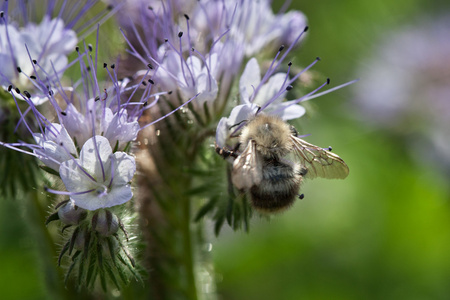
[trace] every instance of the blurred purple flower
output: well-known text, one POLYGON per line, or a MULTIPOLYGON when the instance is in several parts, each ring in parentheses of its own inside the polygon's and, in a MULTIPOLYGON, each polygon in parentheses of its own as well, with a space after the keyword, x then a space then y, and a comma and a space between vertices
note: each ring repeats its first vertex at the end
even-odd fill
POLYGON ((378 43, 373 56, 369 58, 357 72, 366 79, 359 85, 355 86, 355 93, 354 102, 361 112, 365 120, 384 128, 394 130, 398 133, 410 137, 409 141, 412 146, 410 150, 422 161, 426 156, 435 161, 438 166, 449 168, 450 160, 450 76, 450 64, 448 58, 450 54, 450 23, 448 14, 437 18, 423 20, 416 22, 412 25, 394 29, 378 43))

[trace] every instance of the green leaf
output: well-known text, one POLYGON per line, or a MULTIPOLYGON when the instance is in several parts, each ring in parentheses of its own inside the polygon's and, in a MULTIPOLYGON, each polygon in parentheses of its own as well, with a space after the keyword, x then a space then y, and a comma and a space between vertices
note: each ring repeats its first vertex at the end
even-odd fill
POLYGON ((109 263, 105 262, 105 269, 109 277, 114 284, 119 290, 121 289, 120 285, 119 285, 115 275, 114 274, 112 270, 112 266, 109 263))
POLYGON ((212 197, 214 198, 209 199, 209 201, 200 208, 196 215, 194 219, 195 222, 197 222, 205 216, 206 214, 214 209, 218 199, 217 197, 212 197))
POLYGON ((61 262, 62 258, 69 248, 70 242, 69 240, 63 247, 58 258, 58 266, 62 265, 61 264, 61 262))
POLYGON ((46 227, 50 222, 54 221, 59 220, 59 217, 58 212, 56 212, 52 214, 46 219, 45 223, 46 227))
POLYGON ((216 221, 214 228, 214 232, 216 236, 218 236, 225 220, 225 217, 222 213, 221 216, 220 214, 216 220, 216 221))
POLYGON ((43 165, 39 165, 39 168, 50 174, 60 177, 60 173, 55 170, 47 166, 43 165))

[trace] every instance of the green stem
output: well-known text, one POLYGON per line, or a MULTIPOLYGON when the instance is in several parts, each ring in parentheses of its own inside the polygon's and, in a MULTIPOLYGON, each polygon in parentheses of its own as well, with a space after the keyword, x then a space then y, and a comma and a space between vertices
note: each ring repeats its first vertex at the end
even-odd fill
POLYGON ((187 287, 188 299, 194 300, 198 299, 195 274, 194 265, 193 237, 191 227, 191 204, 189 198, 185 198, 183 202, 183 222, 182 226, 184 242, 184 260, 186 269, 187 283, 187 287))

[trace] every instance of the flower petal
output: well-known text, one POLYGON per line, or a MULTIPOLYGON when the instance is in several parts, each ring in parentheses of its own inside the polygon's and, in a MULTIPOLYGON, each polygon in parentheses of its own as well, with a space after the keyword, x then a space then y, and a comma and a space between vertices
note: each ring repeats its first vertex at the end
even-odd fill
POLYGON ((102 136, 96 136, 87 140, 83 146, 80 153, 80 162, 81 166, 99 182, 103 181, 103 173, 104 171, 106 176, 110 170, 110 162, 109 158, 112 153, 112 150, 110 145, 108 139, 102 136), (102 169, 102 164, 103 166, 103 172, 102 169))
MULTIPOLYGON (((79 159, 74 160, 69 160, 62 163, 59 169, 60 176, 68 192, 76 193, 86 191, 95 188, 96 182, 92 181, 92 179, 87 176, 83 171, 79 169, 77 163, 79 163, 79 159)), ((86 197, 86 195, 79 195, 79 197, 86 197)), ((74 197, 74 200, 78 198, 74 197)))
POLYGON ((131 181, 136 171, 136 165, 134 157, 129 155, 124 152, 114 152, 111 157, 113 166, 114 166, 114 171, 113 186, 124 185, 131 181))
POLYGON ((254 91, 261 82, 261 77, 260 68, 256 58, 251 58, 248 62, 242 74, 240 79, 239 86, 241 98, 241 104, 249 103, 249 100, 254 91))

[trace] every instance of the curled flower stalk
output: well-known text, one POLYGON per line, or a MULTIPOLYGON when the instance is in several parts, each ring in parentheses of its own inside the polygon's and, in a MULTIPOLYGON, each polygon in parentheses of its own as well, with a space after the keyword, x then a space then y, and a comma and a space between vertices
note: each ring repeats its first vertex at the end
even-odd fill
MULTIPOLYGON (((62 184, 65 189, 61 190, 48 187, 45 190, 61 200, 55 207, 55 212, 48 219, 46 224, 58 220, 62 227, 63 246, 60 251, 58 263, 67 265, 65 283, 94 290, 100 286, 106 293, 108 285, 112 285, 119 289, 131 280, 140 280, 142 270, 137 264, 133 254, 135 237, 130 230, 135 215, 129 201, 133 198, 132 182, 136 169, 135 157, 129 153, 140 130, 151 123, 140 126, 138 122, 143 113, 157 103, 162 93, 153 93, 151 84, 142 87, 142 81, 131 85, 129 79, 118 80, 116 64, 98 66, 93 46, 89 45, 82 51, 76 46, 77 57, 77 66, 81 71, 81 77, 69 87, 53 68, 53 76, 31 78, 37 89, 36 93, 46 96, 46 105, 38 105, 31 99, 34 92, 22 91, 8 87, 9 95, 17 105, 20 117, 19 121, 34 141, 9 143, 1 142, 3 146, 39 159, 41 168, 48 172, 47 182, 52 185, 62 184), (98 79, 101 71, 108 80, 100 83, 98 79)), ((33 62, 29 62, 36 68, 47 74, 43 68, 33 62)))

